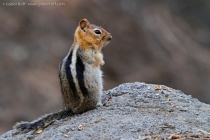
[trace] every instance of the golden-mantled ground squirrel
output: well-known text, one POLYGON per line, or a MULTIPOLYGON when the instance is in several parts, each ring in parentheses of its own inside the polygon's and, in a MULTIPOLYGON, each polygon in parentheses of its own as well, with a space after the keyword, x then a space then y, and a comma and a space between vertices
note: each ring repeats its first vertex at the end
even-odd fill
POLYGON ((61 119, 66 117, 77 113, 81 113, 95 108, 101 105, 101 98, 103 86, 102 73, 100 66, 104 65, 103 54, 102 56, 101 50, 104 46, 108 44, 113 37, 107 31, 100 27, 89 23, 88 19, 84 19, 79 22, 79 25, 76 30, 74 37, 74 41, 66 57, 62 61, 59 66, 59 75, 61 88, 63 99, 63 110, 56 113, 47 114, 32 122, 22 122, 18 123, 14 126, 20 133, 27 132, 31 130, 37 131, 38 130, 42 130, 46 127, 51 124, 56 120, 61 119))

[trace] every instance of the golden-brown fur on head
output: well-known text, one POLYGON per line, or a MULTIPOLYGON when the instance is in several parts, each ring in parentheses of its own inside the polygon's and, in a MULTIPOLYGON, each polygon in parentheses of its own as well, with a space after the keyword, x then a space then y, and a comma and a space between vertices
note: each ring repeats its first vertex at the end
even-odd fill
POLYGON ((112 37, 108 32, 101 27, 88 23, 90 22, 86 19, 84 19, 80 21, 75 33, 75 37, 74 44, 77 44, 77 42, 79 46, 85 50, 88 49, 94 49, 96 51, 100 51, 104 45, 108 44, 112 37))

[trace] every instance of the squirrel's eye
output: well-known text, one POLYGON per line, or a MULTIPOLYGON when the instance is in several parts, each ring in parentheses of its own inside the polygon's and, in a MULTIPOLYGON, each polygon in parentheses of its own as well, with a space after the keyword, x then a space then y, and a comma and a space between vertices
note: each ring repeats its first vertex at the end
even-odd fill
POLYGON ((97 34, 101 34, 101 32, 102 31, 98 30, 93 31, 97 34))

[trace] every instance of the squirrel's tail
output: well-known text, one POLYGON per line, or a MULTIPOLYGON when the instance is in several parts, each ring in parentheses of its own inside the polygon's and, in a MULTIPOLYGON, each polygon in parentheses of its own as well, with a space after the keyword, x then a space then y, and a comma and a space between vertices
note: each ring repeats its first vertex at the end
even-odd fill
POLYGON ((62 110, 60 111, 55 113, 47 114, 32 122, 20 122, 16 124, 13 128, 18 130, 20 133, 24 133, 28 132, 32 130, 36 131, 38 130, 42 130, 57 120, 64 118, 68 116, 70 116, 74 114, 71 110, 62 110))

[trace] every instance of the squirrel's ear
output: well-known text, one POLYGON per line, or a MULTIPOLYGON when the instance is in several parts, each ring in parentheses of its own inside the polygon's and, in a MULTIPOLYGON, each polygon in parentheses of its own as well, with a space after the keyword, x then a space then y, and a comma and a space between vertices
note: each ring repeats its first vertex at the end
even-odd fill
POLYGON ((87 19, 82 19, 79 23, 80 28, 85 32, 86 32, 86 27, 88 26, 89 22, 87 19))

